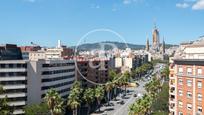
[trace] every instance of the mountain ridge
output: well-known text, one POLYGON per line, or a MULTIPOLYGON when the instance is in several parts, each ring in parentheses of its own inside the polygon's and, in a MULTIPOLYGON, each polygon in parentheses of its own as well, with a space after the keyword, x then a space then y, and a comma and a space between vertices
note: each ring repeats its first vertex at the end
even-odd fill
MULTIPOLYGON (((125 43, 114 41, 103 41, 103 42, 87 43, 82 44, 77 47, 78 52, 79 51, 90 51, 96 49, 100 49, 101 47, 100 48, 100 43, 114 44, 117 48, 123 50, 127 48, 127 46, 133 50, 145 49, 145 45, 136 44, 130 43, 125 43)), ((166 48, 168 48, 173 46, 177 46, 179 45, 167 44, 166 43, 166 48)), ((113 49, 110 45, 106 45, 105 48, 105 50, 113 49)), ((71 46, 72 49, 75 49, 76 47, 77 46, 71 46)))

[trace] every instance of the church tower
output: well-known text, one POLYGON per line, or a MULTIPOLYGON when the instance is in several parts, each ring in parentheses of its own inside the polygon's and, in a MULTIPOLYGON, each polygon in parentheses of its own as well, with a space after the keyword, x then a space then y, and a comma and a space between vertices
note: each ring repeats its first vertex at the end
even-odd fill
POLYGON ((147 37, 146 46, 146 51, 149 51, 149 39, 147 37))
POLYGON ((153 30, 152 39, 152 43, 153 41, 152 45, 153 49, 159 51, 160 42, 159 38, 160 40, 159 35, 159 31, 156 26, 156 23, 155 26, 153 30))
POLYGON ((163 37, 162 49, 162 54, 166 53, 165 52, 165 42, 163 37))

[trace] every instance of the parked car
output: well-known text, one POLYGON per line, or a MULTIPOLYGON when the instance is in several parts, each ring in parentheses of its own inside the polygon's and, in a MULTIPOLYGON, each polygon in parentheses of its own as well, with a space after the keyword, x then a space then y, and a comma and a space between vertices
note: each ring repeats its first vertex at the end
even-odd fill
POLYGON ((123 105, 124 103, 123 99, 121 102, 120 100, 120 104, 123 105))

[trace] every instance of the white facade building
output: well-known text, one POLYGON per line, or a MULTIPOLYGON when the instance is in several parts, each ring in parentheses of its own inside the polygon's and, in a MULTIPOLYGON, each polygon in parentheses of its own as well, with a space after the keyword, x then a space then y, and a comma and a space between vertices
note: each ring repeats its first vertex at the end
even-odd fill
POLYGON ((29 65, 28 66, 29 71, 28 74, 28 104, 36 103, 40 103, 48 90, 52 88, 56 90, 60 95, 62 97, 67 98, 68 95, 71 87, 75 80, 75 70, 74 61, 72 60, 39 60, 37 61, 30 61, 29 65))
POLYGON ((42 102, 44 97, 46 93, 49 89, 54 89, 59 93, 61 97, 66 98, 67 98, 68 95, 71 87, 75 80, 75 64, 73 60, 42 60, 38 59, 40 60, 6 60, 0 61, 0 85, 2 85, 5 92, 1 95, 0 94, 0 98, 3 98, 7 96, 9 105, 14 107, 14 114, 22 114, 24 113, 23 108, 27 105, 34 104, 38 104, 42 102))
POLYGON ((0 61, 0 85, 2 85, 4 90, 4 94, 0 95, 0 99, 1 98, 7 97, 8 99, 8 104, 11 106, 15 107, 14 114, 22 114, 23 112, 23 107, 26 105, 27 101, 27 61, 21 60, 11 60, 7 61, 0 61))

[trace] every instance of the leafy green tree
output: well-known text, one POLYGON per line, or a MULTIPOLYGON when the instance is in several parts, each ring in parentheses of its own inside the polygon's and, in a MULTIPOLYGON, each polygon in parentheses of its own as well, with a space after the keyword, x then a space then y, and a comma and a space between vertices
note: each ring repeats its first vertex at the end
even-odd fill
POLYGON ((168 113, 168 108, 169 110, 168 105, 169 93, 169 89, 168 82, 165 82, 162 87, 161 92, 159 92, 157 96, 154 100, 152 106, 152 110, 154 113, 158 113, 159 112, 164 113, 162 112, 168 113))
POLYGON ((71 89, 70 93, 68 97, 67 106, 71 108, 73 111, 73 115, 77 115, 77 111, 80 106, 81 102, 81 96, 80 98, 81 94, 82 91, 80 82, 76 81, 73 85, 71 89))
POLYGON ((153 99, 150 95, 144 95, 142 98, 137 100, 136 102, 129 106, 129 115, 145 115, 150 113, 150 110, 153 99))
POLYGON ((169 73, 170 73, 169 68, 167 65, 161 72, 161 75, 162 79, 168 79, 169 73))
POLYGON ((49 111, 48 107, 46 103, 43 103, 39 104, 35 104, 27 106, 26 106, 24 110, 25 110, 25 114, 28 115, 49 115, 49 111))
POLYGON ((97 86, 95 89, 95 97, 97 100, 98 105, 99 109, 100 112, 100 107, 101 101, 104 97, 104 90, 103 86, 97 86))
POLYGON ((3 86, 0 85, 0 94, 3 94, 4 90, 3 91, 3 86))
POLYGON ((145 88, 148 93, 154 97, 155 97, 160 90, 161 88, 160 80, 158 79, 155 78, 157 77, 153 77, 152 81, 151 81, 145 85, 145 88))
POLYGON ((51 115, 61 115, 63 113, 63 109, 62 104, 63 106, 63 100, 62 99, 57 92, 58 91, 53 90, 55 89, 52 89, 48 90, 48 91, 45 96, 44 99, 47 104, 50 111, 51 115))
POLYGON ((116 77, 118 76, 116 72, 115 71, 111 69, 108 74, 109 76, 110 81, 113 81, 117 79, 116 77))
POLYGON ((83 94, 83 99, 86 103, 88 107, 88 115, 90 112, 90 105, 94 100, 94 89, 90 88, 89 88, 85 90, 83 94))

